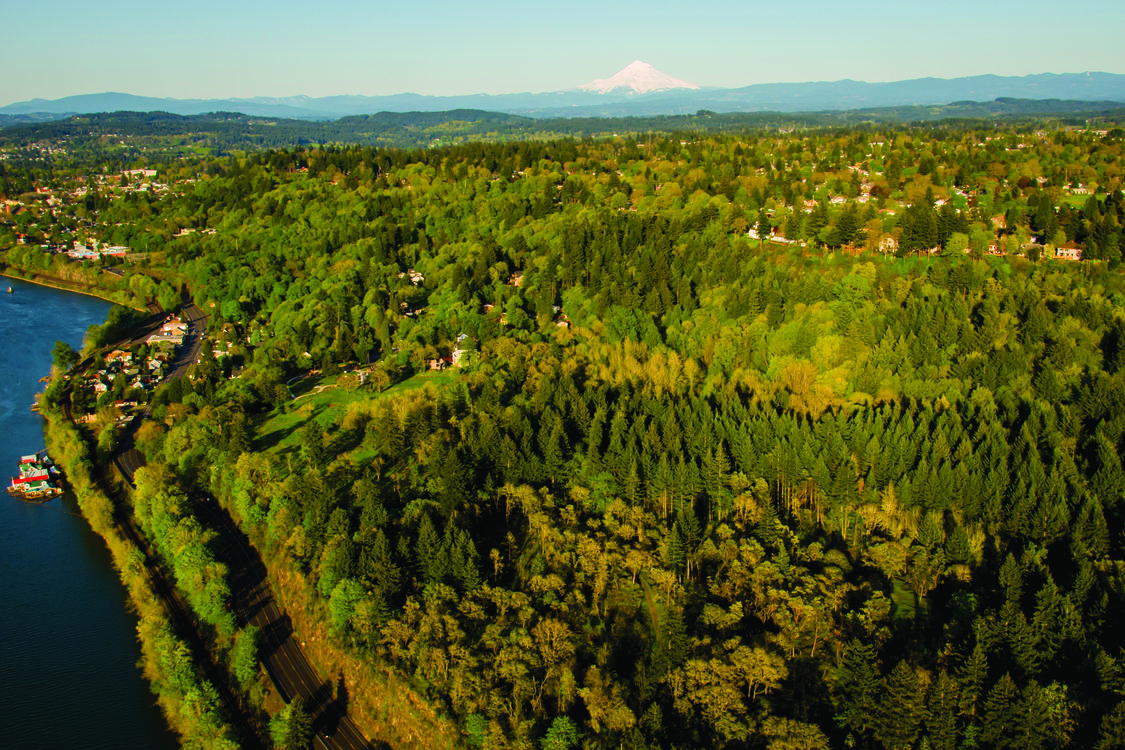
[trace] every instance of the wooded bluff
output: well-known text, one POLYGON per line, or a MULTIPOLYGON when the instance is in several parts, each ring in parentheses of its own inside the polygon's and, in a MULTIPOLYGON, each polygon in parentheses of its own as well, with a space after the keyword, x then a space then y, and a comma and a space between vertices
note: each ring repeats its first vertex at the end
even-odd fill
MULTIPOLYGON (((150 464, 135 496, 137 520, 155 538, 175 539, 197 496, 217 497, 249 535, 342 664, 353 706, 377 683, 409 689, 428 710, 398 717, 422 741, 481 747, 1013 748, 1118 747, 1125 743, 1125 638, 1115 619, 1123 610, 1125 334, 1120 134, 1062 130, 932 128, 924 130, 692 136, 470 145, 413 152, 352 147, 304 148, 158 164, 166 190, 99 196, 95 212, 105 240, 147 247, 119 282, 143 297, 184 282, 211 323, 194 380, 156 391, 154 418, 137 435, 150 464)), ((186 558, 183 579, 218 614, 226 595, 186 558)), ((8 262, 26 268, 68 265, 61 257, 15 245, 8 262)), ((82 175, 73 164, 53 177, 60 185, 82 175)), ((372 706, 369 728, 391 723, 372 706)), ((234 631, 228 615, 214 614, 216 628, 234 631)))

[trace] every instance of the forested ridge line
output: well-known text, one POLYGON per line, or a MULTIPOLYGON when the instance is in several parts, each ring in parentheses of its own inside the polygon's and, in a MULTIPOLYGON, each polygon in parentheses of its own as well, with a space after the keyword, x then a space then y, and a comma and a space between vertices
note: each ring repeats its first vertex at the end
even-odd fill
POLYGON ((988 102, 961 101, 940 105, 899 106, 799 112, 718 112, 702 109, 692 114, 637 116, 533 117, 475 109, 439 111, 383 112, 316 121, 223 112, 194 115, 131 111, 77 114, 42 121, 0 120, 0 148, 31 142, 65 143, 101 158, 112 157, 125 137, 134 156, 157 151, 180 155, 201 153, 211 155, 315 145, 344 144, 398 148, 428 148, 483 141, 503 142, 575 138, 601 138, 621 134, 738 134, 792 130, 836 130, 887 127, 910 128, 941 127, 958 129, 1021 126, 1086 126, 1092 123, 1121 121, 1125 109, 1120 102, 1001 98, 988 102))
POLYGON ((120 197, 100 215, 150 239, 150 265, 187 280, 212 324, 194 379, 161 387, 138 443, 170 479, 143 501, 155 509, 189 491, 219 498, 283 580, 298 580, 325 637, 348 658, 348 694, 391 672, 454 722, 468 747, 1115 747, 1125 741, 1125 645, 1114 616, 1122 607, 1125 354, 1119 143, 1082 135, 937 131, 927 137, 902 132, 460 146, 417 153, 356 148, 300 149, 212 161, 162 198, 120 197))

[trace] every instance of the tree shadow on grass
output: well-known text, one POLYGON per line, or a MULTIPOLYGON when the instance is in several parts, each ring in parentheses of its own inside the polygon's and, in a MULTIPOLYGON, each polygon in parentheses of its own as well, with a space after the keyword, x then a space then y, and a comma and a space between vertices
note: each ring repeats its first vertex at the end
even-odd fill
POLYGON ((276 429, 264 434, 259 432, 253 442, 253 448, 258 451, 265 452, 275 449, 279 444, 296 431, 300 423, 295 423, 286 427, 276 429))

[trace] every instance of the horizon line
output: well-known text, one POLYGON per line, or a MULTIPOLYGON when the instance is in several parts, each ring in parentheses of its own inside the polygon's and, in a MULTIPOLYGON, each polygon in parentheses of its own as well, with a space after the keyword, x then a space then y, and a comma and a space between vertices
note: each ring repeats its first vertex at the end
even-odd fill
MULTIPOLYGON (((54 98, 38 97, 16 100, 0 105, 0 110, 11 106, 41 102, 56 102, 73 98, 103 96, 121 96, 183 102, 279 100, 292 99, 309 99, 313 100, 340 97, 372 98, 415 97, 442 99, 481 97, 533 96, 568 93, 595 93, 582 89, 590 82, 569 88, 535 91, 528 90, 497 93, 478 92, 454 94, 430 94, 413 91, 404 91, 387 94, 340 93, 320 94, 301 93, 281 95, 259 94, 248 96, 187 96, 139 94, 122 91, 110 90, 62 95, 54 98)), ((1021 79, 1045 76, 1083 76, 1102 75, 1125 76, 1125 74, 1102 70, 1059 72, 1048 71, 1018 75, 1005 75, 994 73, 978 73, 967 75, 947 77, 932 75, 901 79, 877 80, 864 80, 846 77, 842 78, 796 81, 775 81, 751 83, 733 86, 698 84, 698 88, 684 90, 699 91, 731 91, 759 86, 855 83, 872 85, 902 83, 927 80, 952 81, 986 77, 1010 79, 1021 79)), ((678 90, 665 88, 664 92, 678 90)))

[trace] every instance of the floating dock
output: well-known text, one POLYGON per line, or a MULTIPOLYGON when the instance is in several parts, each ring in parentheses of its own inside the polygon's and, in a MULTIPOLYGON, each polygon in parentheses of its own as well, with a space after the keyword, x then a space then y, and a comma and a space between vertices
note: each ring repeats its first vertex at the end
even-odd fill
POLYGON ((62 490, 58 483, 60 473, 47 454, 46 449, 36 454, 21 457, 18 476, 13 477, 7 489, 9 494, 20 499, 35 502, 42 502, 62 494, 62 490))

